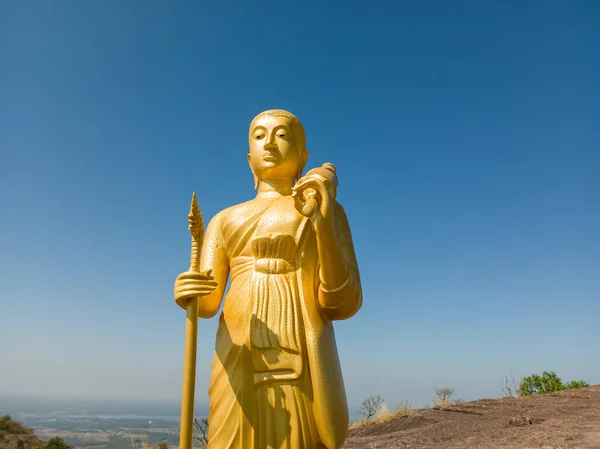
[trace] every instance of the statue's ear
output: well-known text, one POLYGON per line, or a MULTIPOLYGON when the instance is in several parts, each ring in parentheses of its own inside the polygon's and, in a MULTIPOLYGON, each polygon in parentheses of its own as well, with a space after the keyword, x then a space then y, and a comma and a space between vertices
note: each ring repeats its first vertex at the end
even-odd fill
POLYGON ((309 155, 309 151, 305 149, 301 154, 301 163, 298 172, 297 176, 296 176, 298 181, 302 176, 303 171, 306 165, 309 155))
POLYGON ((249 166, 251 171, 253 175, 254 181, 254 189, 257 190, 258 190, 259 185, 259 181, 258 178, 254 172, 251 162, 250 156, 249 152, 247 156, 249 166))

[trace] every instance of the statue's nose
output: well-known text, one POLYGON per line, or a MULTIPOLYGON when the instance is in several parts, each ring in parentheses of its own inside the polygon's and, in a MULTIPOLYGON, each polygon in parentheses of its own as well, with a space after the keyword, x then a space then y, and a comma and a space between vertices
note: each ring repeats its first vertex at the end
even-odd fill
POLYGON ((277 147, 275 143, 275 133, 269 133, 267 136, 266 141, 264 147, 265 150, 270 151, 276 151, 277 147))
POLYGON ((270 153, 276 153, 278 150, 277 146, 273 143, 268 143, 264 145, 264 150, 270 153))

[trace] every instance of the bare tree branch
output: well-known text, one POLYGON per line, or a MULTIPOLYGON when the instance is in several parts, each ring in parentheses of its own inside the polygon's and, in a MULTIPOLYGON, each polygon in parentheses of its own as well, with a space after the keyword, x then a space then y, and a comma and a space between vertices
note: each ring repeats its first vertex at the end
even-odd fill
POLYGON ((379 396, 373 396, 373 395, 363 401, 360 410, 359 408, 359 413, 365 416, 367 420, 371 419, 381 409, 384 399, 379 396))
POLYGON ((206 446, 208 443, 208 419, 203 417, 200 421, 195 418, 194 421, 194 427, 196 431, 194 435, 194 439, 202 444, 206 446))
POLYGON ((449 405, 449 398, 451 397, 455 390, 454 389, 446 388, 442 388, 440 389, 436 389, 435 394, 436 394, 436 398, 434 401, 435 406, 439 406, 444 407, 448 405, 449 405))

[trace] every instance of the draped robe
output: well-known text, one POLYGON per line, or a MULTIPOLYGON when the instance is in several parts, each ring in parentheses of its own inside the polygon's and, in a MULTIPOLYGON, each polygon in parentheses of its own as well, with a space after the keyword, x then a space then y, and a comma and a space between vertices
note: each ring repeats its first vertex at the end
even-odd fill
MULTIPOLYGON (((230 275, 231 280, 219 321, 209 390, 208 449, 336 449, 342 446, 348 429, 348 411, 342 375, 331 321, 348 318, 354 315, 362 305, 362 293, 357 263, 347 219, 342 206, 337 203, 334 211, 336 240, 348 267, 348 278, 341 286, 324 286, 319 275, 319 262, 315 233, 309 221, 295 210, 293 198, 289 197, 259 198, 225 210, 216 215, 208 225, 202 253, 201 271, 213 270, 216 281, 221 282, 230 275)), ((222 291, 201 299, 200 317, 214 316, 220 307, 222 291)))

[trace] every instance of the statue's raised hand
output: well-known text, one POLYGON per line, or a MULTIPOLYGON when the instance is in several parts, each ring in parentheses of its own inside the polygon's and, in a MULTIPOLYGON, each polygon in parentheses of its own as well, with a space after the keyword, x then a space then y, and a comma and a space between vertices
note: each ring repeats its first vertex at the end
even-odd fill
POLYGON ((333 213, 336 201, 337 178, 335 174, 335 168, 330 164, 325 164, 324 166, 311 170, 297 182, 293 189, 293 193, 295 200, 297 210, 310 219, 317 230, 322 226, 327 225, 333 225, 333 213))
POLYGON ((176 279, 174 287, 174 299, 179 306, 186 309, 188 300, 193 297, 199 297, 209 295, 218 285, 212 276, 210 271, 206 273, 202 273, 187 271, 180 274, 176 279))

